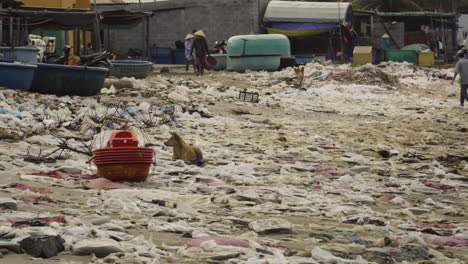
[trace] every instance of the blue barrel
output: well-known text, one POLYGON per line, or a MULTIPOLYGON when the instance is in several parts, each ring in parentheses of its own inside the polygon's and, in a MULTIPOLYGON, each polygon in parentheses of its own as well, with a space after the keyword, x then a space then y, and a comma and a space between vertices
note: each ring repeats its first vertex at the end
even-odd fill
POLYGON ((373 58, 372 63, 375 65, 379 64, 381 61, 381 51, 376 49, 376 50, 373 51, 373 58))
POLYGON ((173 59, 173 63, 176 64, 186 64, 185 51, 184 49, 177 49, 172 51, 173 59))
POLYGON ((171 48, 159 47, 151 47, 150 49, 151 59, 153 63, 158 64, 171 64, 173 63, 172 54, 172 50, 171 48))
POLYGON ((34 75, 37 66, 28 64, 10 63, 0 62, 0 87, 4 87, 12 89, 18 90, 29 91, 34 75))
POLYGON ((27 63, 37 63, 38 61, 38 49, 36 48, 22 47, 0 47, 0 53, 2 53, 4 57, 4 58, 27 63))
POLYGON ((31 86, 31 91, 46 94, 54 94, 58 96, 63 96, 67 95, 72 96, 92 96, 97 94, 102 89, 108 70, 107 68, 60 65, 39 63, 31 86))

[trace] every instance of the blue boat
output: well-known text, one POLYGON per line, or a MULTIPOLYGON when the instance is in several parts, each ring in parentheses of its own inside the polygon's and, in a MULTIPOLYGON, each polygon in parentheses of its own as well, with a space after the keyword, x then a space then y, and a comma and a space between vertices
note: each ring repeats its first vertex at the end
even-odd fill
POLYGON ((4 87, 17 90, 28 91, 30 88, 34 75, 37 66, 35 65, 18 63, 0 62, 0 87, 4 87))
POLYGON ((25 47, 0 47, 0 53, 2 53, 4 58, 6 59, 10 59, 26 63, 34 64, 38 62, 38 50, 37 48, 25 47))
POLYGON ((60 65, 52 64, 45 64, 39 63, 31 86, 31 91, 46 94, 54 94, 58 96, 92 96, 98 94, 102 88, 108 71, 107 68, 60 65))

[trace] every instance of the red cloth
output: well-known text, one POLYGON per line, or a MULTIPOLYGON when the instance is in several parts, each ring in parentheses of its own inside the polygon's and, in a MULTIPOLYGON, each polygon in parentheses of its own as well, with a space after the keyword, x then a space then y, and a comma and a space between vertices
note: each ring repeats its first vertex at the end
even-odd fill
POLYGON ((55 201, 49 197, 48 196, 32 195, 16 195, 12 197, 14 200, 18 200, 22 201, 26 203, 35 203, 44 202, 55 203, 55 201))
POLYGON ((424 183, 425 186, 430 187, 435 189, 444 190, 451 190, 456 188, 456 186, 447 185, 435 182, 434 182, 429 181, 424 183))
POLYGON ((115 183, 111 181, 104 178, 97 178, 99 179, 95 179, 87 181, 82 183, 83 184, 85 188, 89 189, 100 190, 107 190, 120 189, 131 188, 128 186, 123 184, 115 183))
POLYGON ((25 184, 14 183, 9 185, 8 184, 7 188, 13 188, 24 191, 27 190, 28 190, 32 192, 41 193, 53 193, 53 191, 47 188, 42 188, 32 187, 25 184))
POLYGON ((422 234, 422 236, 421 236, 425 242, 430 244, 442 246, 448 246, 461 247, 468 246, 468 240, 464 239, 461 239, 446 237, 439 236, 427 234, 422 234))
POLYGON ((65 217, 63 216, 56 216, 52 217, 40 218, 29 219, 21 218, 11 219, 7 221, 13 224, 20 222, 24 222, 26 223, 19 223, 20 225, 17 224, 15 227, 18 228, 22 228, 30 226, 30 222, 39 222, 42 224, 49 224, 55 222, 62 223, 66 223, 65 217), (26 222, 29 222, 29 224, 27 223, 26 222))
POLYGON ((69 174, 60 172, 56 170, 54 171, 47 172, 31 173, 30 175, 40 176, 53 177, 51 178, 61 179, 69 177, 75 178, 86 179, 95 179, 99 177, 97 175, 81 174, 69 174))
POLYGON ((318 146, 318 147, 326 150, 330 150, 339 149, 338 147, 326 146, 318 146))

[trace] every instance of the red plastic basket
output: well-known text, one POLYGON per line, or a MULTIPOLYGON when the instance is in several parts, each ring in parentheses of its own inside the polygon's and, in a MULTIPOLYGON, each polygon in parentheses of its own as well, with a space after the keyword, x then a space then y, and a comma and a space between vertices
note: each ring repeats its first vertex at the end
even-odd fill
POLYGON ((137 163, 133 162, 131 163, 107 163, 97 164, 98 171, 98 175, 109 180, 114 181, 145 181, 149 175, 150 168, 152 163, 145 162, 137 163))
POLYGON ((114 147, 112 148, 103 148, 94 150, 95 153, 104 153, 113 152, 130 151, 136 151, 149 152, 153 152, 153 149, 151 148, 139 147, 114 147))
POLYGON ((152 148, 148 148, 138 147, 138 139, 135 131, 115 131, 112 134, 107 144, 107 148, 98 149, 94 151, 94 162, 98 169, 98 176, 114 181, 145 181, 149 175, 149 171, 154 157, 152 148))
POLYGON ((112 155, 94 155, 94 158, 111 158, 115 157, 120 158, 149 158, 153 157, 153 154, 114 154, 112 155))
POLYGON ((138 147, 138 139, 137 134, 133 131, 116 131, 114 132, 113 132, 108 142, 108 147, 126 147, 130 146, 134 147, 138 147))

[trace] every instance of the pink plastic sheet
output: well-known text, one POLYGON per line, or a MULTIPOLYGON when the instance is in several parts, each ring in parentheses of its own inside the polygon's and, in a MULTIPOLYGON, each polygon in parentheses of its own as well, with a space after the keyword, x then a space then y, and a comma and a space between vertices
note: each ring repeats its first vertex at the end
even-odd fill
POLYGON ((438 236, 434 235, 426 234, 424 234, 421 236, 426 243, 441 246, 442 246, 463 247, 468 246, 468 240, 464 239, 459 239, 455 238, 438 236))

